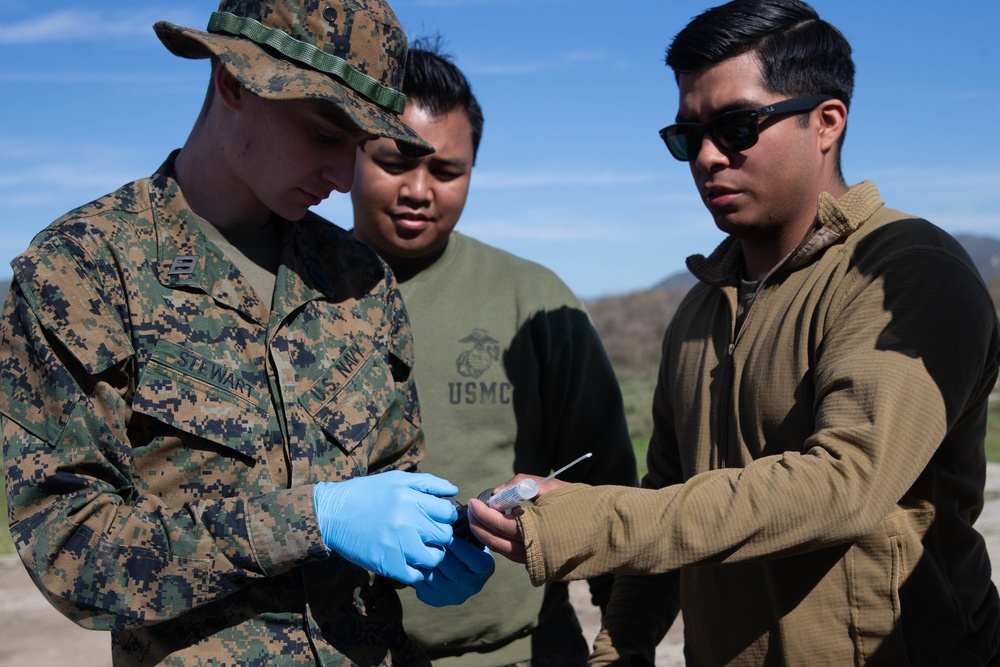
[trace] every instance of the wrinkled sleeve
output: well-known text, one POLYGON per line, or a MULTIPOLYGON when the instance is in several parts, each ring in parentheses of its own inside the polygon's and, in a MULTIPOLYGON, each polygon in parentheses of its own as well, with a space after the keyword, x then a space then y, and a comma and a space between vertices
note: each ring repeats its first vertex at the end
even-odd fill
POLYGON ((10 527, 19 554, 36 584, 56 608, 81 625, 101 630, 163 620, 236 592, 247 583, 326 556, 313 511, 311 486, 248 497, 209 499, 169 508, 159 498, 140 493, 133 482, 134 452, 129 438, 130 392, 134 390, 133 352, 127 333, 123 292, 112 262, 94 258, 75 245, 54 238, 24 254, 14 263, 14 280, 0 322, 0 406, 10 527))

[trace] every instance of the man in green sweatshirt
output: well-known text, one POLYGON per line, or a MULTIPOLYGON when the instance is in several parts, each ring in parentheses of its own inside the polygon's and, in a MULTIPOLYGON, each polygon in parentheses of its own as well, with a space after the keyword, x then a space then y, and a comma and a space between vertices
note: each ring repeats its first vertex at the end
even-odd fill
MULTIPOLYGON (((565 479, 596 484, 636 485, 636 468, 617 382, 600 340, 581 303, 551 271, 453 231, 464 208, 483 124, 483 115, 465 77, 445 56, 419 47, 409 51, 403 87, 408 101, 402 119, 436 149, 428 158, 405 157, 391 141, 371 141, 359 152, 354 186, 355 236, 371 245, 388 263, 398 280, 414 333, 414 371, 428 448, 420 469, 445 477, 460 487, 460 498, 470 498, 518 473, 546 474, 590 451, 594 455, 561 475, 565 479)), ((589 651, 568 598, 567 583, 534 588, 517 565, 504 561, 484 590, 450 613, 439 613, 403 590, 404 626, 440 665, 584 665, 589 651)), ((597 604, 606 600, 610 579, 592 581, 591 592, 597 604)))
POLYGON ((727 239, 710 255, 689 257, 688 267, 701 280, 681 304, 665 335, 644 489, 605 489, 547 483, 536 505, 509 519, 472 500, 473 531, 495 551, 525 562, 534 583, 619 572, 617 579, 590 664, 653 665, 653 649, 681 605, 687 665, 985 665, 1000 661, 1000 605, 984 540, 973 526, 983 506, 985 471, 984 441, 989 399, 1000 364, 1000 336, 995 307, 969 256, 952 237, 925 220, 885 207, 873 182, 846 185, 839 162, 855 75, 850 46, 841 33, 798 0, 737 0, 702 13, 676 36, 666 56, 680 87, 676 122, 659 132, 674 158, 688 163, 699 195, 727 239))

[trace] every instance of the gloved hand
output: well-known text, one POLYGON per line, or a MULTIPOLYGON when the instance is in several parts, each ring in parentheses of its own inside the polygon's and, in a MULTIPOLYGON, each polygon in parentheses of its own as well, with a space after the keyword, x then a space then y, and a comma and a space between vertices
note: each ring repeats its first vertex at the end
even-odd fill
POLYGON ((324 543, 329 550, 337 552, 348 561, 366 569, 408 584, 424 581, 426 571, 435 569, 445 557, 444 547, 452 540, 452 524, 458 516, 451 502, 438 496, 453 496, 459 491, 453 484, 429 474, 390 471, 333 483, 320 482, 315 486, 314 505, 324 543))
POLYGON ((426 604, 437 607, 461 604, 470 597, 479 592, 495 570, 495 560, 487 548, 479 548, 461 539, 454 539, 447 547, 445 557, 437 567, 426 572, 424 581, 419 581, 413 585, 418 599, 426 604))

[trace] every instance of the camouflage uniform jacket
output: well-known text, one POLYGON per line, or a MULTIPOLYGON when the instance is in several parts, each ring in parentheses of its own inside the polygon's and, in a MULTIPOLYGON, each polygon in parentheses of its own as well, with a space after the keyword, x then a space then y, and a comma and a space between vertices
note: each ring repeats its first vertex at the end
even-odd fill
POLYGON ((395 281, 372 251, 314 214, 285 226, 272 312, 268 312, 242 275, 200 232, 173 176, 173 156, 151 178, 134 182, 55 221, 13 262, 14 278, 0 328, 0 403, 11 530, 21 558, 47 599, 70 619, 88 628, 111 629, 115 664, 423 664, 424 658, 402 634, 395 586, 325 551, 313 509, 313 483, 357 477, 389 468, 412 469, 424 450, 411 369, 412 345, 409 326, 395 281))

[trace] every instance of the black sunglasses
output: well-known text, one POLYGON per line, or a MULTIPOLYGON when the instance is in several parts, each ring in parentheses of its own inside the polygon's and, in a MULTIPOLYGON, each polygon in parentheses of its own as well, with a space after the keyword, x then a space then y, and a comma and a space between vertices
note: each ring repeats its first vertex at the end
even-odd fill
POLYGON ((754 110, 748 109, 725 112, 703 123, 677 123, 664 128, 659 133, 673 157, 681 161, 690 161, 697 153, 707 132, 720 147, 737 153, 748 149, 757 143, 760 131, 759 122, 765 117, 778 114, 808 112, 823 102, 834 98, 829 95, 810 95, 786 100, 754 110))

